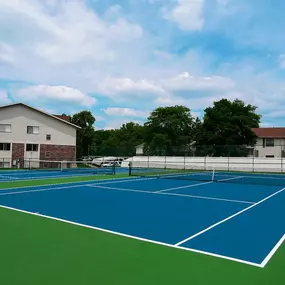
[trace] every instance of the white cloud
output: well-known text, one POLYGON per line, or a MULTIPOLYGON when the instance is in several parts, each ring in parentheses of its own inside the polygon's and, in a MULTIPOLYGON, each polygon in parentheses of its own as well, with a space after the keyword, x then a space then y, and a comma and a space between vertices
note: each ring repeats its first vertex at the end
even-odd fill
POLYGON ((204 0, 177 0, 177 2, 175 6, 170 9, 165 7, 164 12, 164 17, 169 20, 175 23, 183 30, 193 31, 194 30, 200 30, 203 28, 204 24, 203 12, 204 4, 204 0))
POLYGON ((132 122, 140 124, 140 121, 136 120, 133 120, 129 118, 123 118, 125 119, 117 120, 109 120, 104 128, 103 128, 104 130, 119 129, 122 125, 127 123, 131 121, 132 122))
POLYGON ((76 89, 71 88, 64 86, 56 86, 39 85, 33 86, 23 88, 18 90, 13 97, 24 101, 34 102, 49 103, 55 103, 55 102, 67 104, 76 104, 80 106, 89 107, 93 106, 96 102, 96 99, 85 94, 76 89))
POLYGON ((103 109, 103 110, 106 115, 113 116, 131 117, 141 117, 143 118, 148 117, 148 116, 150 112, 146 111, 137 110, 130 108, 123 108, 113 107, 109 107, 105 109, 103 109))
MULTIPOLYGON (((186 105, 196 112, 210 105, 216 100, 223 98, 233 99, 238 98, 259 107, 258 112, 275 114, 285 103, 285 85, 277 69, 266 72, 263 60, 272 61, 276 55, 271 49, 272 58, 266 58, 267 52, 255 61, 250 58, 252 51, 247 55, 246 50, 241 54, 228 55, 224 58, 222 53, 217 58, 215 52, 204 49, 202 53, 199 44, 205 47, 204 36, 195 40, 195 48, 188 37, 190 33, 173 30, 172 25, 167 25, 159 19, 147 18, 142 15, 136 18, 137 8, 145 5, 145 15, 154 15, 164 5, 164 16, 170 21, 175 23, 182 29, 191 32, 201 30, 207 19, 207 33, 212 36, 221 35, 219 28, 230 30, 227 35, 231 39, 248 34, 244 24, 240 27, 236 20, 237 13, 242 14, 248 4, 239 1, 215 0, 209 7, 214 7, 217 2, 220 9, 206 15, 210 18, 204 19, 203 11, 207 1, 189 0, 152 0, 153 4, 148 11, 150 0, 136 1, 130 10, 124 11, 124 6, 111 6, 99 14, 81 1, 52 0, 48 1, 34 0, 0 0, 0 78, 12 80, 7 88, 15 100, 32 102, 36 106, 43 106, 52 110, 65 106, 77 112, 78 107, 93 107, 97 100, 87 94, 97 94, 101 101, 100 105, 107 110, 125 118, 139 116, 143 117, 143 110, 151 110, 160 105, 164 106, 178 104, 186 105), (13 81, 27 82, 36 86, 19 89, 13 81), (103 105, 106 98, 110 106, 123 106, 127 108, 113 109, 103 105), (152 21, 151 26, 143 21, 152 21), (153 32, 155 26, 160 33, 153 32), (240 33, 232 33, 233 28, 240 33), (235 61, 244 56, 244 60, 235 61), (234 20, 228 21, 229 16, 234 20)), ((285 55, 281 55, 279 59, 280 67, 285 68, 285 55)), ((269 33, 260 28, 261 33, 268 44, 269 33)), ((3 102, 9 102, 7 94, 0 98, 3 102)), ((243 47, 244 39, 234 43, 243 47)), ((282 38, 281 33, 274 33, 270 33, 282 38)), ((111 119, 104 114, 104 121, 111 119)), ((217 45, 217 52, 221 51, 217 45)), ((112 126, 118 121, 114 120, 112 126)))
POLYGON ((9 104, 11 103, 11 99, 10 99, 5 91, 1 90, 0 91, 0 105, 4 105, 9 104))
POLYGON ((129 43, 142 37, 143 31, 139 25, 130 23, 123 18, 118 18, 113 21, 106 21, 91 10, 81 1, 60 1, 49 4, 43 1, 13 0, 8 1, 0 1, 0 20, 0 33, 9 30, 13 37, 20 41, 21 46, 26 47, 20 53, 24 52, 46 60, 50 63, 77 63, 85 60, 89 61, 110 61, 119 54, 121 49, 120 45, 124 43, 129 43))
POLYGON ((154 82, 151 82, 147 80, 134 80, 130 78, 120 78, 108 77, 99 84, 99 89, 101 93, 114 99, 115 100, 122 99, 122 97, 116 97, 118 93, 128 98, 131 96, 136 97, 141 97, 145 98, 145 94, 159 94, 164 93, 164 90, 154 82))
POLYGON ((273 111, 272 111, 268 113, 264 114, 264 117, 278 118, 278 117, 283 118, 285 118, 285 111, 283 110, 275 110, 273 111))
POLYGON ((279 60, 280 67, 283 69, 285 68, 285 54, 281 54, 283 55, 280 55, 279 60))
POLYGON ((231 79, 219 76, 202 77, 192 76, 187 72, 183 72, 177 76, 162 81, 163 86, 169 90, 174 91, 184 91, 182 90, 191 91, 220 91, 232 89, 235 85, 235 82, 231 79))
POLYGON ((106 19, 112 19, 116 18, 120 16, 122 12, 122 7, 120 5, 116 4, 108 8, 104 15, 106 19))
POLYGON ((187 100, 185 100, 185 99, 173 96, 160 96, 155 100, 155 104, 158 105, 163 106, 180 105, 185 105, 187 104, 187 100))
POLYGON ((15 61, 15 57, 14 59, 15 54, 14 49, 9 45, 5 43, 0 43, 0 63, 1 63, 13 64, 15 61))

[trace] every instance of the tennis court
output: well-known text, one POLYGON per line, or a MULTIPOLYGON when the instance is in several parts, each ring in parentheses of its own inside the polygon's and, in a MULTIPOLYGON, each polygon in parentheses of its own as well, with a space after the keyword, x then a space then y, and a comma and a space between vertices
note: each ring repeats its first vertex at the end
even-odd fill
POLYGON ((165 176, 159 175, 144 177, 140 173, 137 177, 95 181, 90 181, 64 184, 5 189, 0 191, 0 204, 2 208, 23 212, 67 223, 147 242, 161 246, 211 256, 216 259, 224 259, 251 266, 264 268, 278 250, 285 237, 285 181, 282 175, 267 175, 257 174, 246 175, 223 173, 214 173, 215 177, 220 179, 213 180, 213 172, 205 172, 179 176, 173 174, 165 176))
MULTIPOLYGON (((0 182, 7 182, 15 180, 23 180, 56 178, 73 177, 85 176, 96 175, 115 175, 115 168, 113 167, 107 167, 105 168, 83 168, 57 169, 51 169, 47 170, 43 169, 38 170, 36 169, 32 170, 26 169, 28 170, 4 170, 0 171, 0 182)), ((121 173, 128 173, 128 169, 120 168, 116 168, 116 172, 121 173)))

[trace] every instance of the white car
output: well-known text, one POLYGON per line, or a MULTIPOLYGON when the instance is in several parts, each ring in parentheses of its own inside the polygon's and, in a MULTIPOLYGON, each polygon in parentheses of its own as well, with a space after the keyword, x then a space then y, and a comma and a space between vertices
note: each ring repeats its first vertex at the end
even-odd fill
POLYGON ((101 167, 111 167, 115 164, 112 162, 102 162, 100 166, 101 167))
POLYGON ((116 166, 121 166, 120 163, 121 162, 115 161, 116 162, 113 161, 111 162, 102 162, 100 166, 101 167, 111 167, 115 165, 116 166))

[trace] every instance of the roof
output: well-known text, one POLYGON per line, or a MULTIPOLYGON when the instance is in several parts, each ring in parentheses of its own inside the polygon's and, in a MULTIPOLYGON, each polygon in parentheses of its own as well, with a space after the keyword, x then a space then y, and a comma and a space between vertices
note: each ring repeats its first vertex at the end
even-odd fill
POLYGON ((58 115, 52 115, 41 110, 35 108, 26 104, 22 103, 13 103, 15 104, 3 105, 5 106, 0 106, 0 109, 12 107, 17 106, 23 106, 30 109, 43 114, 47 116, 51 117, 57 120, 67 124, 76 128, 80 129, 82 128, 78 126, 69 122, 69 118, 68 116, 58 115), (68 117, 68 119, 65 118, 68 117))
POLYGON ((270 127, 272 128, 254 128, 252 129, 254 133, 255 133, 257 137, 270 138, 285 138, 285 128, 280 127, 278 128, 270 127))
POLYGON ((53 116, 54 116, 61 119, 66 121, 69 122, 70 122, 70 117, 66 115, 57 115, 53 114, 53 116))
POLYGON ((144 143, 140 144, 136 146, 135 147, 135 148, 139 148, 144 146, 144 143))

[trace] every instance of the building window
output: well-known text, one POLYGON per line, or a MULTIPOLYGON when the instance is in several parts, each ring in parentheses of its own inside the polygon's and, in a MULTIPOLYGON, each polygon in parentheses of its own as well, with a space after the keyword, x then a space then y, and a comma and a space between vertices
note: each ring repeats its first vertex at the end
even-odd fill
POLYGON ((39 134, 39 127, 37 126, 27 126, 27 134, 39 134))
POLYGON ((0 143, 0 151, 10 151, 11 148, 11 144, 9 143, 0 143))
POLYGON ((272 138, 266 138, 265 141, 265 146, 268 147, 274 147, 274 139, 272 138))
POLYGON ((11 124, 0 124, 0 132, 3 133, 11 133, 11 124))
POLYGON ((51 140, 51 134, 46 134, 46 140, 51 140))
POLYGON ((38 150, 38 144, 26 144, 26 151, 32 151, 37 152, 38 150))
POLYGON ((45 158, 51 158, 51 152, 50 151, 46 151, 45 154, 45 158))
POLYGON ((272 155, 267 155, 264 157, 269 158, 274 158, 276 156, 272 155))

